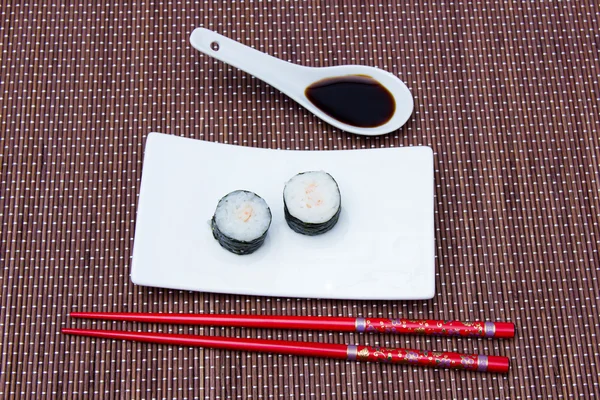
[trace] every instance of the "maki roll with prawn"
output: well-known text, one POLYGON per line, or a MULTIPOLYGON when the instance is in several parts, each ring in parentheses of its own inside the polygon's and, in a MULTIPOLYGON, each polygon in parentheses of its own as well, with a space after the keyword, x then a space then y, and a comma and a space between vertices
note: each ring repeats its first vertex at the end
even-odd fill
POLYGON ((244 190, 237 190, 226 195, 219 201, 211 221, 213 235, 222 247, 235 254, 244 255, 253 253, 262 246, 266 238, 272 219, 271 211, 264 199, 252 192, 244 190))
POLYGON ((331 175, 323 171, 311 171, 298 174, 293 177, 285 184, 283 196, 284 204, 284 213, 287 223, 291 229, 298 233, 311 236, 322 234, 332 229, 337 223, 341 210, 341 194, 337 183, 331 175))

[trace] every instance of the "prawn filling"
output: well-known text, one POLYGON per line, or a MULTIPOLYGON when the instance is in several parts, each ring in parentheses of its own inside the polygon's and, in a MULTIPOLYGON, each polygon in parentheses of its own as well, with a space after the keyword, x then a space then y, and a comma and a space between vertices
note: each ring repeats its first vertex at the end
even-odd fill
POLYGON ((323 171, 310 171, 301 173, 293 177, 286 183, 283 196, 284 202, 284 214, 289 227, 296 232, 307 235, 316 235, 324 233, 332 229, 338 221, 341 210, 341 197, 339 188, 337 183, 331 175, 323 171))
POLYGON ((214 215, 211 221, 211 225, 214 238, 218 241, 221 246, 235 254, 249 254, 257 250, 265 241, 272 218, 271 212, 267 204, 264 199, 254 193, 242 190, 238 190, 228 194, 219 201, 214 215))

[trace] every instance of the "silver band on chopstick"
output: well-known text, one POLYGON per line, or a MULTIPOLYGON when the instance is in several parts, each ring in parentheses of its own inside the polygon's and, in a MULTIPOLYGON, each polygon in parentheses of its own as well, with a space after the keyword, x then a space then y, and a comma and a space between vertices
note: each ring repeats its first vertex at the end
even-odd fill
POLYGON ((356 332, 364 332, 366 328, 366 322, 365 318, 356 318, 355 324, 356 332))

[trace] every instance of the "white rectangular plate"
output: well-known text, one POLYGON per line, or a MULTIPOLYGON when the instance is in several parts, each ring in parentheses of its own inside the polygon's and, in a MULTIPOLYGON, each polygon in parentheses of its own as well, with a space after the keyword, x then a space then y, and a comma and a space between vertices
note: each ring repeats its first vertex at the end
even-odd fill
POLYGON ((223 293, 290 297, 397 300, 428 299, 433 297, 435 288, 434 248, 433 157, 430 147, 414 147, 334 151, 296 151, 261 149, 221 144, 155 133, 151 133, 147 139, 137 215, 131 273, 132 282, 139 285, 186 290, 223 293), (293 232, 284 220, 282 194, 285 182, 297 173, 311 170, 325 170, 337 180, 342 196, 342 212, 336 227, 326 234, 310 237, 293 232), (237 256, 223 249, 213 237, 209 223, 219 199, 236 189, 250 190, 263 197, 271 208, 273 219, 265 244, 252 255, 237 256))

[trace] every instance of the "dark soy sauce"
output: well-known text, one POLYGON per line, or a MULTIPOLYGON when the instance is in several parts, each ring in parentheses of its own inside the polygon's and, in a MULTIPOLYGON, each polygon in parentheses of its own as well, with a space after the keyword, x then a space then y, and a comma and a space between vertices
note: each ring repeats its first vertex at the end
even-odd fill
POLYGON ((394 114, 396 106, 392 94, 376 80, 366 75, 350 75, 324 79, 311 84, 305 91, 306 97, 319 109, 331 117, 341 122, 355 127, 370 128, 382 125, 389 121, 394 114))

